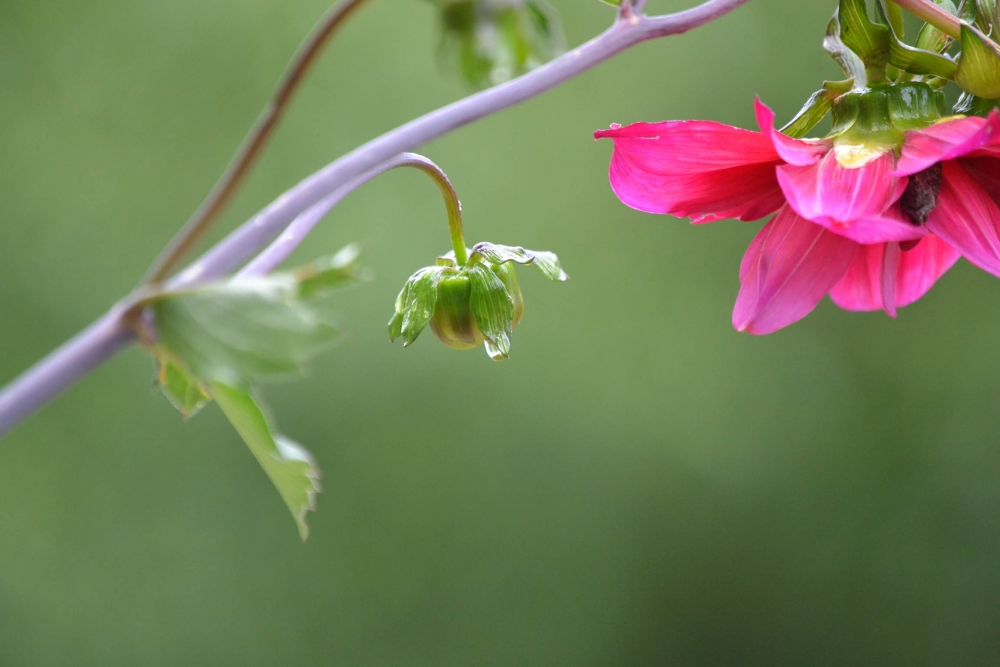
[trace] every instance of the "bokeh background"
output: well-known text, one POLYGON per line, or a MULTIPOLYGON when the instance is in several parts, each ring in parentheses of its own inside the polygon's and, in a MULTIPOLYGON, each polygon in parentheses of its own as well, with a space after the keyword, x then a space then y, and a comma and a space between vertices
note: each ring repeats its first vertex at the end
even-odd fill
MULTIPOLYGON (((616 201, 605 179, 611 144, 592 142, 591 132, 610 123, 695 117, 753 127, 752 100, 758 93, 786 121, 823 79, 839 75, 819 46, 833 1, 755 0, 729 17, 695 32, 639 46, 551 93, 438 140, 423 150, 449 172, 464 202, 469 238, 557 250, 574 279, 560 286, 522 270, 527 309, 508 363, 446 349, 428 335, 406 351, 385 337, 393 300, 405 277, 449 246, 438 192, 419 173, 390 173, 354 194, 331 215, 296 256, 303 261, 359 240, 378 279, 336 297, 351 334, 301 382, 269 387, 266 395, 283 430, 313 450, 324 473, 324 488, 306 545, 259 466, 214 406, 185 425, 167 401, 151 392, 152 364, 135 348, 114 359, 0 443, 0 665, 287 665, 401 666, 479 665, 988 665, 1000 662, 1000 282, 963 261, 899 318, 842 312, 826 300, 808 319, 763 339, 735 333, 729 324, 742 254, 759 225, 726 221, 702 226, 631 211, 616 201)), ((325 0, 0 0, 0 379, 6 381, 84 326, 130 289, 225 166, 299 41, 328 4, 325 0)), ((233 227, 311 171, 376 135, 469 92, 439 65, 434 10, 418 0, 379 0, 363 11, 331 45, 224 227, 233 227)), ((581 43, 608 25, 613 11, 594 0, 556 0, 570 44, 581 43)), ((682 9, 680 0, 649 0, 650 12, 682 9)))

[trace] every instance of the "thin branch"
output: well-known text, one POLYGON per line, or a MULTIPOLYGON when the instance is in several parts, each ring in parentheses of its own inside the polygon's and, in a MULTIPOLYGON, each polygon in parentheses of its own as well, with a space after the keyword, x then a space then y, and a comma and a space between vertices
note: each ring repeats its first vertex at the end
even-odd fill
MULTIPOLYGON (((356 178, 390 159, 469 123, 534 97, 584 72, 636 44, 658 37, 683 33, 715 20, 744 4, 749 0, 709 0, 694 8, 669 15, 622 21, 598 37, 539 68, 507 83, 481 92, 410 122, 364 145, 301 182, 227 237, 169 283, 174 287, 219 277, 236 269, 271 241, 299 215, 356 178)), ((125 347, 136 335, 124 323, 129 300, 28 370, 0 392, 0 437, 77 380, 125 347)))
POLYGON ((157 283, 167 277, 170 273, 205 235, 237 192, 256 162, 285 113, 294 95, 323 48, 336 31, 366 0, 342 0, 333 6, 302 44, 283 75, 269 103, 260 115, 228 167, 207 197, 150 268, 143 280, 143 284, 157 283))
MULTIPOLYGON (((390 170, 401 167, 415 167, 427 173, 436 181, 444 196, 454 240, 454 222, 457 218, 459 236, 461 236, 461 208, 454 190, 444 171, 426 157, 411 153, 404 153, 378 166, 353 180, 298 216, 272 243, 238 272, 235 277, 253 277, 265 275, 276 269, 296 249, 319 222, 338 204, 347 196, 368 182, 390 170)), ((466 257, 458 263, 463 264, 467 261, 466 257)))
POLYGON ((480 92, 407 123, 358 148, 302 181, 224 239, 178 275, 170 285, 175 286, 219 277, 237 269, 280 233, 294 218, 354 178, 401 153, 411 151, 428 142, 477 120, 537 96, 600 64, 630 47, 654 38, 683 33, 715 20, 744 4, 749 0, 710 0, 694 8, 673 14, 653 17, 636 17, 628 21, 619 21, 611 28, 589 42, 514 80, 480 92))

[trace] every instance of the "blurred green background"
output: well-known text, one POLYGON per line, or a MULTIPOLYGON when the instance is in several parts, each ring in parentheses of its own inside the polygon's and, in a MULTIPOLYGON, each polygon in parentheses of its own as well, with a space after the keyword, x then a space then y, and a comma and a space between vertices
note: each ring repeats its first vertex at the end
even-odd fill
MULTIPOLYGON (((842 312, 826 301, 804 321, 764 339, 735 333, 729 324, 742 254, 759 225, 730 222, 699 226, 629 210, 615 199, 605 179, 611 143, 593 143, 590 132, 614 122, 695 117, 753 127, 752 100, 757 93, 786 121, 823 79, 839 75, 819 45, 834 2, 755 0, 731 16, 695 32, 639 46, 549 94, 452 134, 423 149, 449 172, 464 201, 468 238, 556 250, 574 279, 560 286, 522 270, 527 311, 506 364, 442 347, 428 334, 406 351, 385 336, 394 297, 407 275, 449 247, 440 197, 420 173, 390 173, 354 194, 331 215, 296 256, 303 261, 359 240, 377 280, 336 297, 351 335, 302 382, 268 387, 267 396, 284 431, 316 453, 325 484, 306 546, 262 470, 214 406, 185 425, 163 397, 151 393, 152 364, 135 349, 114 359, 0 443, 0 665, 10 665, 428 665, 1000 665, 1000 282, 963 261, 899 318, 842 312)), ((302 36, 326 8, 327 0, 0 0, 0 380, 10 378, 84 326, 130 289, 224 167, 302 36)), ((378 0, 356 18, 328 50, 225 225, 230 229, 302 177, 368 139, 468 92, 438 65, 436 19, 429 4, 412 0, 378 0)), ((602 31, 614 12, 596 1, 556 0, 571 45, 602 31)), ((649 0, 651 13, 682 9, 680 0, 649 0)))

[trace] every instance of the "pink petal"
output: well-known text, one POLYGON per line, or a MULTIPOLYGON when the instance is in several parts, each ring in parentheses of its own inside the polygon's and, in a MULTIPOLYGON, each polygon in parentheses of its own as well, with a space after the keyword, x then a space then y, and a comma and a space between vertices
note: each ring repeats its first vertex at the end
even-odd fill
POLYGON ((965 170, 957 160, 943 163, 943 178, 937 206, 932 212, 926 224, 931 231, 957 250, 974 264, 995 275, 1000 276, 1000 209, 997 205, 965 170))
POLYGON ((730 218, 745 220, 759 219, 777 210, 785 201, 774 177, 774 165, 770 164, 685 175, 659 175, 641 171, 628 160, 620 157, 616 152, 612 159, 609 174, 612 189, 622 202, 633 208, 650 213, 667 213, 701 222, 730 218))
POLYGON ((918 238, 923 234, 913 225, 892 223, 899 222, 887 209, 899 199, 906 187, 907 179, 890 176, 893 166, 893 154, 888 152, 860 167, 847 169, 837 162, 834 152, 830 151, 812 166, 783 165, 777 169, 777 178, 790 206, 801 216, 826 227, 834 232, 865 243, 918 238))
POLYGON ((897 307, 910 305, 926 294, 939 278, 953 266, 960 256, 959 252, 943 240, 933 235, 929 235, 919 242, 916 247, 901 254, 897 276, 895 298, 897 307))
POLYGON ((784 161, 792 165, 805 166, 812 164, 829 151, 832 147, 832 142, 825 140, 802 140, 789 137, 774 129, 775 113, 756 97, 755 102, 755 112, 757 121, 762 133, 773 145, 775 150, 784 161))
POLYGON ((905 142, 894 173, 897 176, 913 174, 923 170, 938 162, 959 158, 991 144, 1000 139, 1000 117, 994 109, 987 118, 967 117, 940 122, 923 129, 905 132, 905 142))
POLYGON ((780 160, 770 141, 759 133, 710 121, 687 120, 652 123, 637 123, 623 127, 612 125, 611 129, 595 131, 595 139, 614 138, 616 154, 620 152, 643 171, 659 174, 683 174, 704 172, 762 163, 775 162, 780 160))
POLYGON ((798 216, 788 207, 784 207, 761 231, 750 245, 741 265, 741 287, 733 313, 733 325, 738 330, 760 335, 775 331, 806 316, 843 276, 853 261, 859 245, 844 237, 830 232, 798 216))
POLYGON ((958 259, 959 253, 942 240, 932 235, 923 238, 915 247, 900 252, 899 245, 894 243, 861 246, 851 266, 845 275, 830 292, 831 299, 842 308, 853 311, 872 311, 884 309, 894 317, 896 308, 910 305, 924 295, 933 285, 958 259))
POLYGON ((649 213, 667 213, 700 221, 734 218, 745 220, 759 219, 777 210, 785 200, 775 178, 776 155, 768 142, 759 134, 715 123, 689 121, 655 124, 642 124, 596 133, 600 136, 615 136, 615 146, 609 171, 612 189, 626 205, 649 213), (652 130, 661 133, 654 138, 634 138, 652 130))
POLYGON ((960 159, 960 163, 965 170, 978 184, 994 202, 1000 202, 1000 159, 989 157, 968 157, 960 159))
POLYGON ((913 241, 927 236, 929 232, 925 227, 913 224, 901 211, 900 206, 896 203, 889 207, 882 215, 874 217, 857 219, 846 225, 832 220, 828 218, 822 217, 814 221, 833 232, 844 236, 860 244, 875 244, 890 241, 913 241))

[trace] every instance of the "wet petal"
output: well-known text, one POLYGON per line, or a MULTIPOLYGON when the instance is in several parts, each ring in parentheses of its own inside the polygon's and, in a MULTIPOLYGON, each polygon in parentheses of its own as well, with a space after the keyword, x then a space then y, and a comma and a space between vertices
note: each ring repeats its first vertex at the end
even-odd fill
POLYGON ((867 243, 896 240, 907 237, 898 225, 891 224, 892 214, 887 211, 906 189, 907 178, 890 176, 893 166, 893 155, 888 152, 860 167, 846 168, 840 165, 832 151, 811 166, 782 165, 777 171, 778 181, 791 207, 800 215, 844 236, 862 238, 867 243), (851 227, 857 223, 860 229, 852 232, 851 227))
POLYGON ((973 117, 958 118, 937 123, 921 130, 912 130, 905 133, 905 142, 894 175, 908 175, 922 171, 935 163, 958 158, 994 143, 1000 139, 1000 117, 994 109, 987 118, 973 117))
POLYGON ((786 206, 764 227, 751 244, 741 266, 741 287, 733 313, 733 325, 737 330, 757 334, 773 332, 806 316, 843 276, 850 266, 858 248, 857 244, 842 236, 835 234, 798 216, 786 206))
POLYGON ((931 214, 926 225, 931 232, 940 237, 974 264, 991 273, 1000 276, 1000 209, 997 205, 956 160, 943 163, 943 180, 937 206, 931 214))
POLYGON ((959 253, 938 237, 929 234, 912 249, 900 251, 898 243, 861 246, 851 266, 845 275, 830 292, 831 299, 841 308, 854 311, 867 311, 884 310, 894 317, 896 308, 910 305, 924 295, 933 285, 958 259, 959 253))
POLYGON ((596 132, 595 138, 610 137, 616 141, 609 172, 612 189, 624 203, 639 210, 652 213, 667 213, 701 222, 729 218, 752 220, 761 218, 777 210, 784 201, 773 170, 780 160, 769 141, 761 134, 712 122, 700 121, 673 121, 661 123, 643 123, 596 132))
POLYGON ((783 134, 774 128, 775 113, 756 97, 755 102, 755 113, 758 124, 763 135, 771 141, 775 150, 784 161, 792 165, 803 166, 809 165, 814 163, 832 148, 832 141, 818 139, 808 140, 796 139, 783 134))

